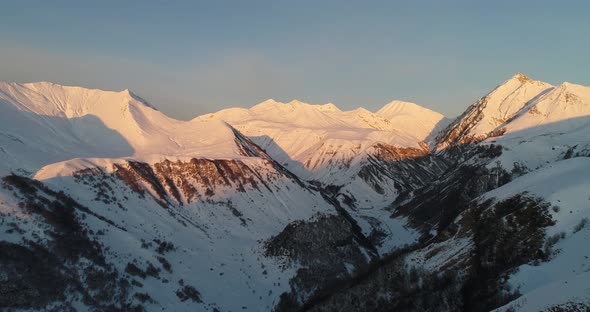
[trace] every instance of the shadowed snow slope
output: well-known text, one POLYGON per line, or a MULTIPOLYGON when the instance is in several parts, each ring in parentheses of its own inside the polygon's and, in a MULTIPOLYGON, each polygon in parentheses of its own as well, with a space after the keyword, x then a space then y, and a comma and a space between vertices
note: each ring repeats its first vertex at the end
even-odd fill
MULTIPOLYGON (((545 129, 548 124, 590 115, 590 87, 583 86, 565 82, 556 87, 540 81, 532 80, 522 74, 518 73, 472 105, 460 116, 443 131, 437 140, 436 150, 442 150, 450 146, 463 144, 475 141, 480 141, 489 137, 495 137, 513 132, 541 126, 545 129)), ((569 125, 574 128, 577 124, 574 119, 569 125)), ((567 125, 560 122, 561 126, 567 125)))
POLYGON ((0 166, 4 171, 18 168, 33 172, 46 164, 80 157, 107 158, 132 157, 136 160, 141 160, 188 157, 229 158, 244 157, 237 143, 233 128, 222 121, 192 122, 174 120, 149 106, 146 102, 128 91, 114 92, 62 86, 44 82, 26 84, 0 83, 0 107, 2 111, 0 118, 0 140, 2 148, 0 156, 4 161, 0 166))
POLYGON ((382 207, 404 189, 393 184, 404 185, 391 177, 396 176, 403 180, 408 173, 389 169, 391 176, 382 173, 388 170, 383 167, 394 161, 384 161, 384 157, 373 157, 379 154, 395 154, 395 162, 406 159, 414 159, 429 153, 427 146, 424 142, 431 133, 444 125, 446 119, 441 115, 412 103, 397 101, 391 102, 376 113, 360 108, 349 111, 342 111, 333 104, 316 105, 304 103, 296 100, 286 103, 267 100, 248 109, 232 108, 198 117, 193 121, 218 120, 225 120, 252 139, 275 159, 303 178, 341 187, 341 193, 357 202, 372 202, 371 206, 382 207), (369 179, 383 180, 381 187, 375 187, 369 179), (362 172, 372 171, 371 178, 362 172), (378 158, 379 165, 371 161, 378 158))
POLYGON ((509 283, 512 289, 519 289, 523 296, 499 310, 504 311, 541 311, 560 304, 564 305, 570 302, 584 302, 590 306, 590 286, 587 282, 589 277, 588 272, 590 268, 590 246, 587 242, 590 238, 590 226, 580 226, 581 222, 590 218, 590 200, 587 191, 590 186, 590 158, 575 158, 557 162, 542 169, 526 175, 504 186, 486 194, 487 198, 502 200, 523 192, 542 198, 556 207, 551 212, 555 224, 547 228, 546 233, 547 237, 560 237, 553 247, 557 251, 550 261, 539 265, 525 264, 520 266, 516 272, 510 276, 509 283))
MULTIPOLYGON (((22 296, 1 296, 0 307, 41 309, 50 305, 59 311, 68 307, 78 310, 105 310, 109 306, 119 310, 234 311, 249 308, 255 310, 271 310, 281 293, 297 286, 303 301, 320 284, 289 282, 302 270, 315 270, 325 283, 337 277, 343 277, 363 268, 378 254, 354 220, 325 195, 284 168, 249 139, 224 121, 218 120, 177 121, 164 115, 128 91, 114 92, 61 86, 48 83, 19 84, 1 83, 0 88, 0 207, 0 233, 7 233, 0 240, 0 273, 3 277, 0 293, 11 292, 20 287, 22 296), (332 238, 321 245, 334 251, 310 262, 302 262, 286 253, 280 259, 266 255, 265 242, 280 232, 303 222, 321 225, 321 235, 332 238), (19 267, 28 260, 34 271, 48 271, 45 275, 27 273, 19 267), (45 276, 51 276, 60 287, 48 288, 43 285, 45 276), (37 292, 36 300, 27 300, 27 289, 37 292), (42 254, 43 260, 33 258, 42 254)), ((317 237, 303 232, 299 239, 290 239, 287 246, 275 243, 275 249, 296 246, 317 237)), ((411 233, 396 241, 400 245, 416 239, 411 233)), ((304 252, 297 257, 312 257, 304 252)))
POLYGON ((343 112, 333 104, 313 105, 294 100, 286 104, 269 99, 248 109, 234 107, 186 121, 169 118, 129 91, 114 92, 62 86, 45 82, 24 84, 0 83, 0 286, 0 302, 0 308, 23 309, 229 311, 290 311, 302 308, 312 311, 421 310, 541 310, 572 305, 590 307, 588 290, 589 225, 590 87, 566 83, 554 86, 516 74, 472 105, 452 122, 435 112, 409 102, 393 101, 374 113, 363 108, 343 112))
POLYGON ((546 83, 532 80, 522 74, 518 73, 472 105, 460 116, 452 123, 447 128, 438 138, 436 149, 441 150, 451 145, 463 144, 468 142, 480 140, 486 137, 495 129, 511 119, 530 101, 550 90, 552 86, 546 83))

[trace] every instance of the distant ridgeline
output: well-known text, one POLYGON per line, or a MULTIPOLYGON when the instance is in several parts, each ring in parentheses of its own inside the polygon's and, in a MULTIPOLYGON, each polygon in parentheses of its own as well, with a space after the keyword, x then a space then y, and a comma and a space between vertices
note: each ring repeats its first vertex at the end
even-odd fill
POLYGON ((0 83, 0 306, 0 310, 199 311, 586 311, 590 309, 590 193, 590 87, 566 83, 555 86, 517 74, 468 107, 465 112, 453 120, 413 103, 393 101, 374 113, 363 108, 343 111, 333 104, 314 105, 295 101, 283 104, 270 99, 248 109, 231 108, 185 121, 171 119, 128 90, 116 92, 62 86, 45 82, 24 84, 0 83))

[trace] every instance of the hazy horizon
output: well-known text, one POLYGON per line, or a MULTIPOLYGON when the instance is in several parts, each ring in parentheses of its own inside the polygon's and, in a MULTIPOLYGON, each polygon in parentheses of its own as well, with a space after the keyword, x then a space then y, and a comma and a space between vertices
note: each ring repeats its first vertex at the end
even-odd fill
POLYGON ((125 2, 77 3, 73 1, 56 2, 8 3, 0 15, 0 80, 18 82, 48 81, 60 84, 111 90, 130 89, 173 118, 186 119, 230 107, 248 107, 270 98, 284 103, 296 99, 311 103, 333 103, 345 110, 360 107, 375 110, 393 100, 410 101, 452 117, 518 71, 534 79, 556 84, 566 81, 587 85, 590 81, 583 65, 590 46, 588 40, 590 25, 585 16, 590 4, 580 1, 569 1, 567 5, 544 1, 477 3, 458 1, 439 3, 434 1, 357 3, 345 1, 304 2, 231 2, 205 3, 179 2, 168 4, 149 2, 125 2))

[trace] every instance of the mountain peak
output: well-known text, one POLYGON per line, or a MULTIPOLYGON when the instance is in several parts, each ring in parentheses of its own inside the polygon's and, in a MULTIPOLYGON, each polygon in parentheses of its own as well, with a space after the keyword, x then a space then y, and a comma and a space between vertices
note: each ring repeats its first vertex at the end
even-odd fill
POLYGON ((337 106, 332 103, 320 104, 313 104, 307 103, 297 99, 294 99, 287 103, 279 102, 272 99, 267 100, 255 105, 250 109, 254 111, 262 109, 278 109, 282 110, 287 109, 311 109, 323 112, 342 112, 337 106))
POLYGON ((341 111, 335 104, 331 103, 325 103, 327 104, 317 105, 316 104, 317 109, 321 111, 328 112, 341 112, 341 111))
POLYGON ((516 73, 513 77, 497 87, 474 103, 446 129, 444 133, 439 137, 437 145, 438 150, 443 149, 450 145, 466 143, 483 140, 496 129, 505 123, 511 120, 532 100, 553 88, 550 84, 541 81, 533 80, 521 73, 516 73))
POLYGON ((421 106, 417 104, 412 102, 400 100, 392 100, 392 101, 385 105, 386 106, 397 105, 402 106, 400 105, 413 106, 421 106))
POLYGON ((289 107, 296 107, 309 106, 311 105, 300 101, 296 99, 294 99, 287 103, 277 101, 273 99, 269 99, 255 105, 250 109, 256 111, 256 110, 265 109, 263 110, 270 109, 283 109, 289 107))
POLYGON ((407 133, 410 133, 417 138, 421 140, 425 140, 440 122, 446 118, 443 115, 414 103, 398 100, 394 100, 386 105, 376 112, 376 114, 390 121, 394 127, 407 133))
POLYGON ((525 83, 532 80, 533 79, 531 79, 525 75, 519 72, 517 72, 517 73, 513 75, 511 79, 514 79, 520 81, 521 83, 525 83))
POLYGON ((361 107, 358 107, 352 110, 346 112, 357 114, 377 114, 370 111, 365 108, 361 107))
POLYGON ((275 101, 274 99, 268 99, 255 105, 251 107, 252 110, 263 109, 267 109, 275 107, 278 105, 283 104, 283 103, 275 101))
POLYGON ((291 101, 286 104, 302 104, 303 102, 297 99, 292 99, 291 101))
POLYGON ((403 101, 399 100, 394 100, 384 106, 375 113, 387 118, 392 118, 398 115, 415 115, 417 116, 424 113, 428 114, 442 115, 429 109, 412 102, 403 101))
POLYGON ((281 103, 271 98, 268 99, 257 104, 258 105, 272 105, 281 104, 281 103))
POLYGON ((564 89, 562 90, 571 89, 587 89, 587 87, 577 84, 569 82, 565 81, 567 82, 563 82, 558 86, 555 88, 560 89, 564 89))

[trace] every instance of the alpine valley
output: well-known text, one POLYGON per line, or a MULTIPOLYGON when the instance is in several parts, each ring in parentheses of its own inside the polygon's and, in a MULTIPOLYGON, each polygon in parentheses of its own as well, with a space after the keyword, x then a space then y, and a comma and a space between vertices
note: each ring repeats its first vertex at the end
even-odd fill
POLYGON ((584 311, 590 310, 590 87, 565 82, 557 86, 534 80, 518 73, 470 106, 454 120, 413 103, 393 101, 374 113, 363 108, 343 112, 335 104, 312 105, 295 100, 285 104, 270 99, 250 108, 230 108, 185 121, 171 119, 130 91, 115 92, 39 83, 0 83, 0 310, 15 311, 419 311, 584 311))

